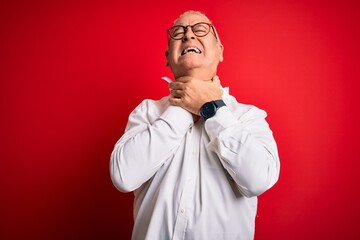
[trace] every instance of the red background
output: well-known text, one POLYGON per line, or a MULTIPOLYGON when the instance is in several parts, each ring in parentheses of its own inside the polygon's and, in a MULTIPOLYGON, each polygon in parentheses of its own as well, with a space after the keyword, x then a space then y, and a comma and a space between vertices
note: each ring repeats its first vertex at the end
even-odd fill
POLYGON ((240 102, 253 104, 268 111, 268 120, 277 141, 282 165, 280 179, 274 188, 260 196, 255 239, 360 239, 359 174, 359 103, 360 5, 357 1, 198 1, 157 1, 77 1, 14 1, 0 2, 0 194, 0 239, 78 239, 82 238, 99 239, 115 238, 129 239, 132 227, 132 193, 124 194, 117 191, 111 182, 108 169, 110 154, 115 143, 122 134, 130 111, 145 98, 159 98, 168 94, 167 85, 159 78, 165 75, 171 76, 169 69, 165 68, 166 29, 181 12, 190 9, 201 10, 213 20, 225 47, 225 61, 218 67, 223 86, 230 86, 230 91, 240 102))

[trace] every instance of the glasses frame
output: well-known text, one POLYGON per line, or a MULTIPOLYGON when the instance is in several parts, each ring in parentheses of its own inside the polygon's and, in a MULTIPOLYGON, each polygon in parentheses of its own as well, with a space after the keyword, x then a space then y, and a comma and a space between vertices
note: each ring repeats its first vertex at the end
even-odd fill
POLYGON ((179 40, 183 39, 186 34, 188 30, 188 27, 190 27, 192 32, 193 32, 195 36, 200 37, 204 37, 210 33, 212 28, 214 35, 216 39, 218 39, 216 35, 215 29, 214 28, 212 24, 205 22, 199 22, 192 25, 185 25, 187 26, 179 25, 175 25, 168 29, 167 30, 167 36, 169 41, 170 39, 170 38, 175 40, 179 40), (198 36, 193 30, 194 26, 198 25, 199 24, 205 24, 209 26, 209 31, 204 35, 202 35, 198 36), (178 27, 182 27, 184 31, 183 35, 181 37, 177 38, 172 36, 170 32, 171 30, 175 28, 180 28, 178 27))

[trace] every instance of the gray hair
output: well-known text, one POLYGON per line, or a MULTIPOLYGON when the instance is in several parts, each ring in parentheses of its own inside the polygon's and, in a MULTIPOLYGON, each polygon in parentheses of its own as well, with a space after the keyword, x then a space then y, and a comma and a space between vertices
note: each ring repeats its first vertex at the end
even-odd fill
POLYGON ((174 25, 176 21, 185 15, 190 14, 197 14, 202 16, 208 19, 210 23, 212 23, 210 19, 203 13, 199 11, 193 10, 190 10, 186 11, 179 15, 178 18, 174 20, 174 25))

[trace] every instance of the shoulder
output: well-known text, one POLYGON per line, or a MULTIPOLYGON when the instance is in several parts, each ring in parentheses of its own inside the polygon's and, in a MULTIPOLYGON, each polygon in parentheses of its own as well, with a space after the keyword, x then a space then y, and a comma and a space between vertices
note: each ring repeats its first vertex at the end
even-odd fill
POLYGON ((156 112, 160 111, 160 112, 167 108, 169 104, 168 101, 169 97, 167 96, 164 97, 158 100, 149 99, 145 99, 137 106, 135 110, 138 109, 144 111, 142 110, 148 111, 152 111, 156 112))
POLYGON ((142 115, 147 118, 150 122, 152 122, 157 118, 168 108, 169 104, 168 100, 169 96, 166 96, 158 100, 149 99, 145 99, 132 111, 131 115, 142 115))
POLYGON ((263 110, 254 105, 241 103, 236 100, 236 98, 231 95, 228 95, 224 100, 227 106, 237 119, 250 118, 266 118, 267 114, 266 111, 263 110))

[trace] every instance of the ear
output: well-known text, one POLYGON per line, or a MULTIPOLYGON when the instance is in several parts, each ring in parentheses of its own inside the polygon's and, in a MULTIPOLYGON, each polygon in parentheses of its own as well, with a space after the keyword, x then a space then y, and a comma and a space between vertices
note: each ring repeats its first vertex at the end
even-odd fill
POLYGON ((166 61, 165 66, 168 67, 169 66, 168 59, 168 50, 166 50, 165 53, 166 61))
POLYGON ((220 53, 219 57, 219 61, 222 62, 223 60, 223 54, 224 48, 222 44, 220 43, 218 43, 219 55, 220 53))

